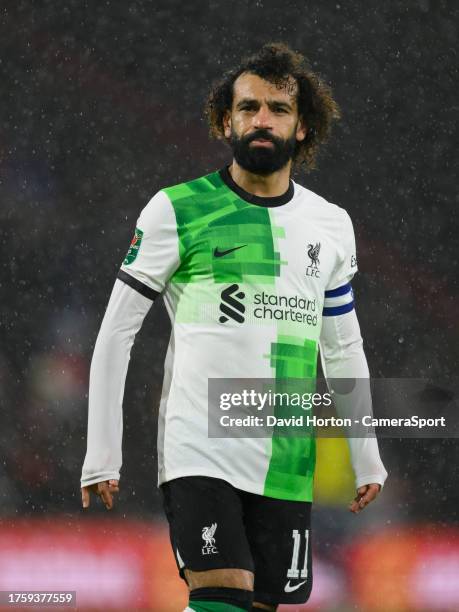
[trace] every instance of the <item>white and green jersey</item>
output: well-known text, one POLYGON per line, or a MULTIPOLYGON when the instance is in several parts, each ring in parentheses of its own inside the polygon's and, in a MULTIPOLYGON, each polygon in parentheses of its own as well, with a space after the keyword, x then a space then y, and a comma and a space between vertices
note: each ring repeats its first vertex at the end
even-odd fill
POLYGON ((232 438, 209 438, 208 433, 208 378, 315 378, 319 343, 323 315, 338 316, 353 310, 353 298, 349 282, 356 270, 355 245, 352 224, 347 212, 293 181, 284 195, 271 198, 258 197, 241 190, 226 169, 159 191, 141 212, 129 251, 117 278, 152 300, 161 292, 172 323, 160 409, 158 440, 159 483, 189 475, 202 475, 225 479, 235 487, 258 494, 289 500, 311 500, 315 459, 315 443, 312 437, 232 438))

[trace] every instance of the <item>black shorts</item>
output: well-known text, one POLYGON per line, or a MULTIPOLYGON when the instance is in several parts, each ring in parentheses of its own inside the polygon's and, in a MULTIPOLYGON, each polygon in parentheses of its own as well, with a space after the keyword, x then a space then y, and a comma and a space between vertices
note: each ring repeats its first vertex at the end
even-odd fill
POLYGON ((165 511, 170 527, 170 539, 180 574, 185 580, 184 569, 203 571, 212 569, 231 568, 245 569, 254 573, 254 601, 275 605, 280 603, 293 604, 308 601, 312 586, 312 564, 310 526, 311 502, 286 501, 249 493, 235 488, 224 480, 200 476, 192 476, 171 480, 161 486, 165 511))

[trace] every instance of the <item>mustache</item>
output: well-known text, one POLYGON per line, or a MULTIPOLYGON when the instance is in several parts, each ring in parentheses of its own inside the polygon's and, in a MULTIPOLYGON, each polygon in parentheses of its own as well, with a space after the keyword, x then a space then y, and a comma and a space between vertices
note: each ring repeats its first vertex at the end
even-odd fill
POLYGON ((269 131, 264 129, 260 129, 246 137, 244 139, 247 144, 255 140, 260 139, 266 140, 275 143, 279 142, 278 141, 278 139, 272 135, 269 131))

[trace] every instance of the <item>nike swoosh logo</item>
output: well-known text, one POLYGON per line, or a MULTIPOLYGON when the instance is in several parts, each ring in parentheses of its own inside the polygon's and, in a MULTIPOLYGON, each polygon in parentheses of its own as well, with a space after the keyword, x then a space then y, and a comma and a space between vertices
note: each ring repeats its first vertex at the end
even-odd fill
POLYGON ((220 251, 217 246, 214 250, 214 257, 222 257, 232 252, 247 246, 248 245, 240 245, 242 246, 235 247, 227 250, 221 251, 220 251))
POLYGON ((290 581, 288 581, 284 588, 284 591, 287 593, 295 591, 308 581, 306 581, 306 580, 294 586, 292 586, 290 585, 290 581))

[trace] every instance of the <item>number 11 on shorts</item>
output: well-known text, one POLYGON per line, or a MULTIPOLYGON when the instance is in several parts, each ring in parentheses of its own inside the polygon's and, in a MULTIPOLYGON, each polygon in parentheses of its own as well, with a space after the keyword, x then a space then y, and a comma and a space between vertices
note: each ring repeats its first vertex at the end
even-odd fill
POLYGON ((301 542, 301 533, 296 529, 292 531, 292 537, 294 541, 293 545, 292 560, 291 566, 287 572, 287 578, 298 578, 307 579, 308 575, 307 561, 308 559, 309 530, 305 530, 304 534, 305 536, 305 543, 304 562, 303 567, 301 570, 301 576, 298 567, 299 557, 301 542))

